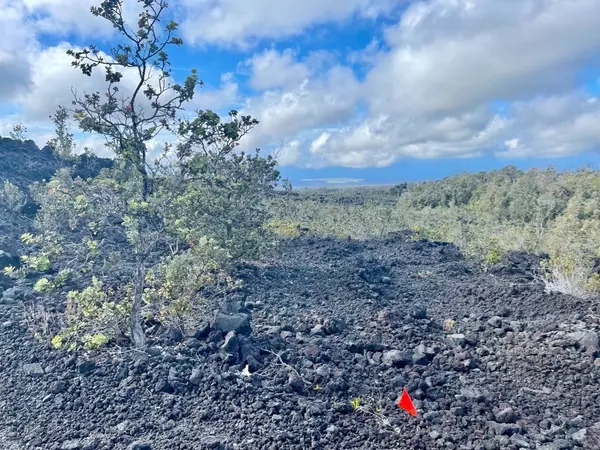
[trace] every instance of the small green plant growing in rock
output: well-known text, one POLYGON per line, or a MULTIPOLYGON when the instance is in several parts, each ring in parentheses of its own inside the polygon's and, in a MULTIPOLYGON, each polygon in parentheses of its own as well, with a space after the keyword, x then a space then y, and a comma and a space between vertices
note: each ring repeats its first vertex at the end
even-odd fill
POLYGON ((486 254, 484 258, 484 262, 488 265, 493 265, 497 264, 501 262, 502 258, 501 253, 496 249, 494 248, 489 250, 486 254))
POLYGON ((454 330, 456 322, 454 319, 449 319, 451 318, 444 320, 443 327, 444 331, 448 333, 452 332, 454 330))
POLYGON ((66 269, 60 271, 53 281, 52 281, 45 277, 41 278, 36 282, 34 286, 34 291, 42 293, 50 293, 54 292, 64 285, 72 275, 72 269, 66 269))
POLYGON ((42 293, 51 292, 52 288, 51 286, 51 282, 46 278, 42 278, 36 282, 34 286, 34 291, 42 293))
POLYGON ((90 350, 95 350, 108 343, 109 339, 107 335, 100 333, 91 335, 89 334, 85 334, 82 339, 85 349, 90 350))
POLYGON ((361 406, 361 401, 359 397, 354 397, 350 402, 350 403, 354 410, 358 410, 361 406))

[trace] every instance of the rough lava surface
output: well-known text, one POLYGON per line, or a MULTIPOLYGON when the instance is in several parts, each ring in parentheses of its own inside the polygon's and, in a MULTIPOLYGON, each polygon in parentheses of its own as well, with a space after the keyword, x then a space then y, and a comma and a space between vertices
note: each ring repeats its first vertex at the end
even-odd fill
POLYGON ((68 450, 121 449, 135 450, 180 449, 545 449, 600 448, 599 300, 582 301, 563 295, 548 295, 529 276, 535 261, 523 255, 515 255, 506 263, 486 272, 470 265, 453 245, 411 240, 407 234, 397 233, 384 239, 360 242, 306 236, 285 243, 277 260, 238 266, 235 274, 246 286, 227 300, 216 320, 185 337, 175 332, 155 341, 145 354, 115 347, 91 354, 67 354, 35 342, 23 321, 23 305, 40 300, 25 286, 4 284, 0 306, 0 448, 68 450), (411 417, 395 405, 405 386, 418 408, 418 417, 411 417), (246 319, 251 317, 251 334, 246 319))

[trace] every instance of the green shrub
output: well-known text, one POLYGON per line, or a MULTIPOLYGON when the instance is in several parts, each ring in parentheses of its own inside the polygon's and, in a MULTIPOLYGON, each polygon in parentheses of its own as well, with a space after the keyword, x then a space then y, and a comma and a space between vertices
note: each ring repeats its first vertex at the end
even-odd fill
MULTIPOLYGON (((193 116, 182 114, 185 104, 192 100, 197 86, 202 84, 194 68, 182 84, 171 84, 170 60, 166 52, 167 47, 183 45, 176 35, 178 24, 162 20, 167 3, 163 0, 142 1, 139 20, 130 26, 123 16, 123 0, 113 0, 91 8, 92 14, 108 21, 126 42, 110 49, 111 61, 100 56, 95 47, 66 51, 73 58, 72 65, 88 77, 97 69, 104 70, 106 90, 75 96, 73 111, 61 107, 53 118, 57 126, 57 138, 51 142, 61 158, 69 158, 74 145, 67 121, 73 118, 83 132, 97 133, 106 139, 108 148, 114 152, 114 166, 92 179, 73 178, 68 168, 60 169, 48 183, 39 183, 32 187, 32 195, 40 207, 35 220, 36 233, 22 236, 27 248, 21 275, 34 272, 68 271, 71 290, 66 297, 65 325, 51 341, 55 347, 96 349, 115 339, 128 338, 136 347, 146 347, 146 320, 152 320, 167 325, 185 326, 205 309, 201 291, 228 288, 235 284, 226 273, 231 260, 255 257, 273 242, 264 227, 269 218, 266 205, 280 178, 274 158, 236 153, 239 142, 259 121, 232 110, 226 122, 212 111, 200 110, 193 116), (167 145, 157 161, 150 160, 147 144, 160 133, 169 133, 178 143, 175 148, 167 145), (138 89, 130 90, 120 84, 124 70, 133 69, 139 76, 138 89), (151 84, 149 70, 157 74, 165 83, 151 84)), ((60 300, 64 281, 39 280, 36 289, 60 300)))
POLYGON ((0 206, 5 208, 12 212, 16 213, 20 212, 22 208, 25 204, 27 199, 25 194, 15 185, 8 181, 4 181, 2 188, 0 191, 0 206))

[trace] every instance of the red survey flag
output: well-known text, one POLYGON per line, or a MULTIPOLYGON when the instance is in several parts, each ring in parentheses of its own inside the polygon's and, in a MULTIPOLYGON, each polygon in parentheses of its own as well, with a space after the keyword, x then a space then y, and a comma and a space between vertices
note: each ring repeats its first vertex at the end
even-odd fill
POLYGON ((401 397, 399 401, 398 402, 398 406, 403 409, 407 411, 410 415, 415 416, 417 416, 417 412, 412 400, 407 391, 406 388, 403 388, 403 392, 401 397))

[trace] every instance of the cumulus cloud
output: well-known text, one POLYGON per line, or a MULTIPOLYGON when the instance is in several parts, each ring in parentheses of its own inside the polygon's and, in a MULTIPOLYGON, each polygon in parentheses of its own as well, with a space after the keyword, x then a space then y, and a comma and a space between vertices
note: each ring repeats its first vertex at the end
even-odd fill
POLYGON ((313 168, 340 166, 356 168, 384 167, 406 158, 430 159, 442 157, 476 157, 485 154, 494 154, 499 157, 561 157, 598 149, 600 142, 600 99, 580 94, 567 94, 562 96, 540 97, 531 101, 518 102, 512 105, 510 117, 497 116, 491 109, 482 107, 469 113, 446 116, 435 119, 429 118, 411 119, 386 116, 375 118, 370 117, 353 126, 331 129, 295 143, 297 165, 313 168))
MULTIPOLYGON (((68 43, 64 42, 56 46, 46 48, 29 56, 32 60, 32 73, 30 89, 20 97, 24 121, 35 121, 46 120, 56 109, 59 105, 71 107, 74 91, 80 98, 84 93, 105 92, 107 87, 104 70, 101 66, 95 69, 90 77, 83 75, 80 70, 71 66, 72 57, 66 54, 68 49, 81 50, 81 48, 72 46, 68 43)), ((138 78, 137 71, 131 68, 122 71, 124 76, 120 83, 120 90, 126 96, 131 94, 136 85, 138 78)), ((100 54, 108 60, 112 59, 104 53, 100 54)), ((142 100, 143 104, 149 103, 142 100)))
POLYGON ((294 135, 304 130, 340 123, 353 117, 356 112, 356 104, 359 94, 359 84, 351 70, 340 66, 335 66, 322 76, 317 78, 307 79, 295 88, 268 91, 259 96, 248 99, 242 112, 251 114, 261 122, 259 127, 249 135, 248 144, 253 145, 266 142, 270 139, 277 140, 294 135))
POLYGON ((23 8, 18 4, 5 0, 0 0, 0 36, 0 102, 13 100, 16 95, 26 91, 29 87, 32 69, 31 64, 26 55, 37 48, 37 43, 34 31, 22 25, 24 12, 23 8))
POLYGON ((262 90, 285 87, 296 84, 300 84, 309 77, 311 71, 307 65, 296 60, 296 55, 291 49, 287 49, 282 52, 272 49, 270 49, 254 55, 251 59, 246 60, 245 65, 251 67, 251 78, 250 83, 252 87, 258 90, 262 90))
POLYGON ((511 121, 507 131, 503 149, 497 152, 497 156, 508 157, 554 156, 565 156, 592 150, 597 150, 600 144, 600 99, 580 94, 570 94, 568 95, 542 98, 529 102, 520 102, 514 105, 514 117, 511 121))
POLYGON ((460 112, 497 99, 512 100, 560 91, 575 87, 575 76, 587 59, 600 49, 600 28, 597 21, 600 16, 600 2, 595 0, 453 0, 433 0, 416 3, 408 9, 397 26, 387 31, 387 39, 392 50, 380 56, 367 81, 368 97, 371 107, 375 110, 389 113, 408 112, 413 114, 460 112))
POLYGON ((355 15, 366 18, 375 18, 383 14, 390 13, 396 7, 403 4, 406 0, 311 0, 288 2, 277 0, 257 0, 253 1, 241 0, 180 0, 186 14, 182 22, 182 30, 187 40, 193 43, 205 42, 223 44, 247 45, 254 40, 264 38, 280 38, 296 35, 303 32, 306 28, 319 24, 343 21, 355 15))
POLYGON ((224 73, 221 78, 221 83, 219 87, 205 86, 197 88, 194 98, 186 108, 193 109, 204 109, 219 110, 225 107, 238 103, 240 99, 239 85, 232 73, 224 73))
POLYGON ((431 159, 441 157, 459 157, 480 155, 485 150, 496 146, 506 126, 506 120, 494 115, 484 107, 476 111, 458 116, 447 116, 435 120, 419 118, 400 118, 387 116, 369 117, 355 125, 325 132, 304 143, 307 156, 305 163, 306 167, 318 168, 333 165, 356 168, 375 167, 385 167, 403 158, 431 159))
MULTIPOLYGON (((73 100, 73 90, 80 98, 84 93, 99 92, 106 92, 107 85, 103 67, 96 68, 90 77, 83 75, 80 70, 71 66, 72 57, 66 54, 68 49, 81 50, 68 43, 63 42, 53 47, 48 47, 31 55, 32 67, 31 85, 28 91, 24 93, 20 97, 24 119, 28 121, 46 120, 56 109, 58 105, 70 107, 73 100)), ((190 109, 197 108, 206 108, 217 109, 235 102, 238 96, 238 85, 231 73, 222 75, 220 86, 198 88, 197 93, 192 102, 188 105, 190 109)), ((123 77, 119 85, 120 92, 126 99, 132 94, 139 80, 139 76, 135 68, 122 69, 123 77)), ((150 103, 145 96, 139 96, 139 105, 147 110, 151 110, 150 103)), ((154 71, 149 83, 158 88, 158 72, 154 71)), ((162 101, 168 101, 168 94, 175 95, 171 91, 162 97, 162 101)), ((112 60, 109 56, 101 52, 102 56, 107 60, 112 60)))
MULTIPOLYGON (((600 148, 600 101, 581 92, 580 72, 600 55, 599 0, 383 0, 310 0, 290 3, 272 0, 173 0, 174 12, 183 19, 182 31, 187 44, 197 44, 214 50, 235 45, 246 51, 217 85, 200 88, 190 107, 223 111, 234 107, 259 119, 261 124, 244 139, 245 147, 269 148, 284 138, 286 142, 279 159, 281 164, 308 167, 342 166, 353 167, 383 167, 404 158, 464 157, 491 154, 501 157, 562 156, 600 148), (362 49, 335 47, 306 53, 300 46, 284 49, 271 43, 265 49, 250 46, 266 39, 276 40, 318 30, 315 26, 334 23, 350 25, 352 20, 382 17, 396 22, 362 49), (500 100, 508 109, 501 113, 489 106, 500 100), (401 5, 408 5, 402 15, 395 15, 401 5), (247 85, 242 84, 240 74, 249 75, 247 85)), ((50 47, 40 45, 35 36, 45 32, 61 38, 109 37, 113 31, 104 20, 93 17, 88 10, 97 0, 0 0, 0 79, 0 107, 19 101, 22 120, 44 140, 48 134, 48 117, 58 105, 70 106, 72 85, 79 93, 101 91, 106 87, 102 70, 87 78, 71 66, 66 50, 74 45, 66 42, 50 47)), ((137 74, 126 73, 121 85, 125 93, 133 86, 137 74)), ((127 18, 136 16, 136 2, 125 2, 127 18)))
MULTIPOLYGON (((73 33, 83 36, 109 36, 113 31, 112 26, 104 19, 93 16, 90 12, 90 8, 99 4, 97 0, 20 0, 25 10, 27 21, 35 27, 36 31, 56 35, 63 37, 73 33)), ((128 6, 132 2, 126 2, 128 6)), ((126 11, 130 11, 130 5, 126 11)))

